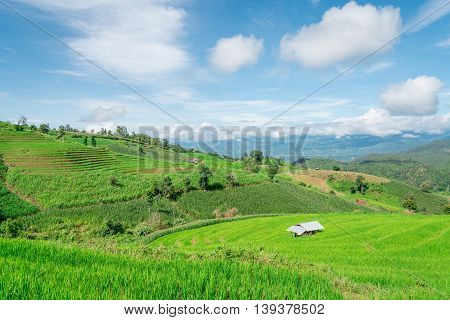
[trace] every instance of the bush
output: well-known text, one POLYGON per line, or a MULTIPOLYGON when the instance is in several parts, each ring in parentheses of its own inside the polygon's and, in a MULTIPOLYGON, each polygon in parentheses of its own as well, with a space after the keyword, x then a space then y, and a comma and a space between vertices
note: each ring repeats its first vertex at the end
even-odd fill
POLYGON ((1 224, 2 228, 2 233, 7 237, 14 238, 18 237, 20 233, 23 229, 23 225, 18 222, 17 220, 9 219, 5 222, 1 224))
POLYGON ((102 233, 103 236, 110 236, 119 234, 123 234, 125 231, 125 226, 120 222, 115 222, 111 220, 108 220, 105 224, 102 233))
POLYGON ((446 205, 443 210, 444 214, 450 214, 450 205, 446 205))
POLYGON ((2 223, 2 222, 7 220, 6 216, 0 209, 0 223, 2 223))
POLYGON ((404 198, 403 207, 407 209, 411 212, 415 212, 418 210, 418 206, 414 195, 410 194, 404 198))
POLYGON ((279 170, 279 166, 277 162, 272 160, 273 161, 270 161, 268 169, 268 176, 271 182, 273 180, 275 176, 278 172, 279 170))
POLYGON ((340 167, 338 166, 333 166, 332 169, 334 171, 341 171, 340 167))
POLYGON ((227 186, 230 187, 235 187, 239 186, 239 181, 238 183, 237 176, 232 172, 230 172, 227 176, 227 186))
POLYGON ((115 176, 111 176, 109 179, 109 184, 112 186, 118 186, 119 184, 118 180, 115 176))
POLYGON ((154 194, 158 196, 161 196, 167 199, 172 200, 176 200, 177 194, 173 185, 172 179, 168 176, 165 176, 159 181, 155 184, 154 189, 154 194))

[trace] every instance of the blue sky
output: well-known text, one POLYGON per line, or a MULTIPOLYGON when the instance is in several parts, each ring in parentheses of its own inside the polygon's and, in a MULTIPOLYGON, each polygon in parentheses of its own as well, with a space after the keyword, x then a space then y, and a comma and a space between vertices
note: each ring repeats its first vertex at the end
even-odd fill
MULTIPOLYGON (((289 1, 123 0, 76 0, 68 1, 34 0, 4 1, 92 61, 137 90, 186 124, 198 128, 205 125, 240 126, 269 124, 284 127, 310 125, 312 134, 327 134, 341 136, 364 133, 376 135, 398 134, 404 132, 444 132, 449 130, 450 107, 450 4, 444 6, 447 0, 415 1, 320 1, 298 0, 289 1), (397 40, 274 121, 275 116, 352 64, 400 35, 397 40), (443 7, 422 23, 404 33, 412 26, 439 7, 443 7)), ((111 129, 120 123, 135 131, 141 126, 177 126, 177 121, 163 113, 21 17, 0 4, 0 116, 2 120, 16 121, 20 115, 26 115, 31 123, 49 123, 53 126, 69 123, 83 129, 111 129)))

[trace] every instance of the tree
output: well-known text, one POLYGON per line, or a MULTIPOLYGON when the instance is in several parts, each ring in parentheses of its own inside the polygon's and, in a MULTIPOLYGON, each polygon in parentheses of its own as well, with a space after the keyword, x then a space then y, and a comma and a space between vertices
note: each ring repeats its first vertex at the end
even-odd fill
POLYGON ((170 200, 175 200, 176 198, 176 192, 171 179, 169 176, 164 176, 160 181, 156 183, 154 190, 156 195, 159 195, 170 200))
POLYGON ((262 151, 258 150, 254 150, 250 152, 250 157, 254 159, 255 160, 257 164, 262 164, 263 156, 263 155, 262 151))
POLYGON ((407 209, 411 212, 416 212, 418 208, 418 206, 414 195, 410 194, 404 198, 403 207, 407 209))
POLYGON ((94 147, 96 147, 97 143, 96 144, 96 140, 94 136, 92 136, 91 139, 91 145, 94 147))
POLYGON ((273 160, 271 161, 270 161, 268 169, 268 176, 272 183, 275 176, 278 172, 279 170, 279 166, 277 162, 273 160))
POLYGON ((144 150, 141 144, 139 144, 138 153, 140 154, 144 154, 144 150))
POLYGON ((230 172, 227 176, 227 185, 230 187, 235 187, 239 186, 239 183, 236 175, 232 172, 230 172))
POLYGON ((38 130, 37 129, 36 125, 32 124, 31 126, 30 124, 30 130, 34 131, 38 130))
POLYGON ((258 164, 256 160, 252 157, 247 157, 243 159, 243 162, 247 170, 251 172, 255 173, 259 172, 260 169, 258 164))
POLYGON ((88 140, 87 136, 84 136, 83 143, 83 145, 87 146, 88 144, 88 140))
POLYGON ((332 169, 334 171, 340 171, 341 170, 339 166, 333 166, 332 169))
POLYGON ((168 140, 164 138, 163 140, 162 138, 161 144, 162 148, 167 149, 169 148, 169 142, 168 140))
POLYGON ((421 190, 428 193, 432 191, 433 187, 433 186, 432 182, 428 181, 424 181, 426 182, 423 182, 421 186, 421 190))
POLYGON ((126 127, 124 126, 117 126, 116 130, 116 134, 119 136, 124 137, 128 137, 128 132, 126 127))
POLYGON ((39 127, 39 131, 41 131, 43 133, 48 133, 50 130, 49 124, 41 124, 39 127))
POLYGON ((352 193, 358 192, 362 194, 363 194, 369 189, 369 185, 368 183, 362 175, 358 175, 356 179, 355 180, 355 184, 350 189, 352 193))
POLYGON ((208 167, 206 165, 202 164, 199 169, 200 176, 199 181, 200 188, 204 190, 207 190, 209 185, 209 179, 212 175, 212 173, 208 167))

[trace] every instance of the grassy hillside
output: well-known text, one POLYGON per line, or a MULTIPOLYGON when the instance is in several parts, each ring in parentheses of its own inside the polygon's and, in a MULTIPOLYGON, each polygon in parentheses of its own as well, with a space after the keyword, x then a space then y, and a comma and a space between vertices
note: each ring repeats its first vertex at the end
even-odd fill
POLYGON ((260 183, 268 180, 265 172, 255 173, 247 172, 241 162, 232 162, 211 155, 194 153, 180 153, 151 146, 145 146, 140 156, 136 155, 137 145, 125 140, 113 140, 96 137, 97 147, 82 145, 82 138, 75 138, 68 135, 59 140, 52 136, 30 131, 17 131, 0 128, 0 154, 4 155, 5 162, 10 168, 6 180, 9 185, 21 193, 36 200, 43 208, 60 208, 81 206, 100 203, 108 203, 129 200, 143 196, 150 190, 154 181, 160 179, 162 175, 168 175, 173 179, 176 187, 180 189, 186 177, 190 179, 193 187, 197 187, 199 178, 197 166, 187 160, 196 157, 201 162, 211 166, 213 176, 210 181, 212 185, 225 185, 227 173, 233 171, 241 185, 260 183), (118 181, 118 185, 112 185, 110 181, 112 177, 118 181))
POLYGON ((414 186, 421 188, 426 184, 430 186, 430 190, 437 191, 441 191, 449 189, 450 183, 450 140, 443 140, 434 142, 405 152, 379 155, 372 155, 353 161, 347 162, 325 159, 311 159, 306 162, 307 166, 311 168, 319 167, 323 169, 332 169, 333 166, 337 166, 344 170, 349 171, 361 172, 395 179, 414 186))
POLYGON ((337 196, 329 195, 289 183, 268 183, 251 186, 206 192, 201 191, 191 192, 184 195, 179 199, 178 204, 183 209, 193 212, 199 212, 204 218, 213 216, 213 211, 216 209, 226 210, 232 208, 238 208, 238 214, 246 215, 251 214, 287 213, 320 212, 344 212, 361 211, 366 210, 364 207, 353 204, 341 199, 337 196))
POLYGON ((388 215, 376 214, 329 214, 317 215, 313 214, 258 218, 219 224, 171 234, 156 240, 151 246, 157 247, 161 246, 174 247, 181 252, 206 256, 221 247, 236 250, 245 250, 251 248, 278 255, 292 262, 300 262, 322 272, 346 298, 415 299, 447 299, 450 295, 450 279, 448 275, 448 266, 450 262, 450 254, 448 246, 450 239, 450 216, 426 216, 422 215, 412 216, 397 214, 388 215), (325 231, 312 236, 294 238, 285 230, 291 225, 316 219, 325 226, 325 231))
POLYGON ((178 259, 166 260, 144 259, 140 260, 131 257, 107 255, 92 251, 63 247, 46 243, 21 240, 8 240, 0 238, 0 299, 215 299, 337 299, 341 297, 331 286, 329 282, 318 275, 305 271, 277 268, 261 263, 242 263, 230 260, 184 260, 178 259))

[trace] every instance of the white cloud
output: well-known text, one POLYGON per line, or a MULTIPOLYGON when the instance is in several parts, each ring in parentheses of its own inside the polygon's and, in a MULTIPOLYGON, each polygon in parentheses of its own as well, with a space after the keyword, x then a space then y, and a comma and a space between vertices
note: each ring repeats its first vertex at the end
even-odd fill
POLYGON ((161 75, 185 67, 191 60, 179 40, 184 31, 184 24, 185 14, 184 10, 171 6, 174 1, 148 0, 128 0, 116 1, 96 0, 92 1, 80 0, 74 1, 22 0, 42 9, 51 11, 56 17, 79 33, 78 37, 66 39, 70 46, 82 54, 110 71, 129 76, 138 76, 161 75))
POLYGON ((442 87, 441 81, 437 78, 423 75, 415 78, 416 79, 409 79, 403 83, 391 85, 381 93, 380 98, 382 103, 385 108, 395 115, 427 115, 436 113, 439 102, 438 97, 438 93, 442 87))
POLYGON ((450 37, 441 41, 436 44, 436 47, 441 48, 446 48, 450 47, 450 37))
POLYGON ((7 92, 1 91, 0 92, 0 97, 5 97, 9 95, 7 92))
POLYGON ((417 25, 409 32, 416 32, 422 29, 445 16, 450 13, 450 6, 447 0, 429 0, 424 3, 419 9, 416 15, 411 19, 407 22, 405 28, 409 28, 414 25, 417 25))
POLYGON ((402 135, 403 138, 412 139, 417 138, 420 136, 408 133, 406 133, 402 135))
POLYGON ((396 134, 401 134, 405 132, 424 133, 431 133, 438 134, 450 130, 450 113, 442 115, 420 116, 393 116, 388 110, 372 108, 369 111, 360 116, 343 118, 339 118, 329 123, 324 124, 312 125, 309 133, 319 135, 327 135, 344 136, 358 134, 366 134, 380 136, 386 136, 396 134))
POLYGON ((210 51, 209 60, 211 65, 218 70, 225 73, 230 73, 238 71, 242 67, 255 64, 258 60, 263 48, 263 39, 258 39, 253 36, 246 37, 242 35, 237 35, 230 38, 222 38, 217 41, 215 46, 210 51))
POLYGON ((41 71, 47 73, 51 74, 66 75, 64 76, 80 77, 85 76, 85 74, 83 73, 71 70, 54 70, 44 69, 41 71))
POLYGON ((394 63, 390 61, 382 61, 372 65, 365 69, 364 68, 364 72, 368 73, 372 73, 376 72, 390 68, 394 65, 394 63))
POLYGON ((90 114, 80 119, 81 121, 91 123, 108 123, 119 117, 123 117, 126 113, 126 107, 117 105, 115 106, 99 106, 94 109, 90 114))
MULTIPOLYGON (((370 4, 360 5, 352 1, 340 8, 334 7, 326 11, 319 23, 304 26, 295 34, 285 34, 280 43, 280 54, 282 59, 289 62, 298 62, 308 67, 322 67, 366 55, 377 49, 395 37, 400 30, 402 23, 399 9, 391 6, 387 6, 378 8, 370 4)), ((389 50, 393 45, 390 44, 381 51, 389 50)))
POLYGON ((318 5, 320 2, 320 0, 309 0, 309 2, 313 5, 318 5))

